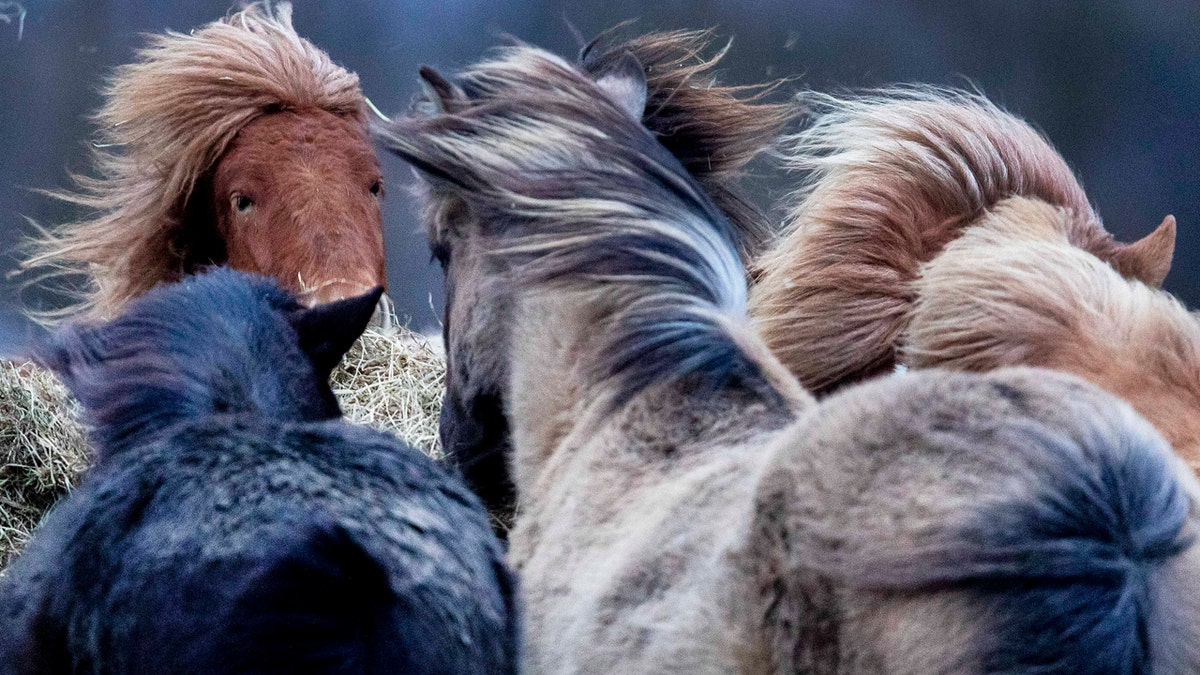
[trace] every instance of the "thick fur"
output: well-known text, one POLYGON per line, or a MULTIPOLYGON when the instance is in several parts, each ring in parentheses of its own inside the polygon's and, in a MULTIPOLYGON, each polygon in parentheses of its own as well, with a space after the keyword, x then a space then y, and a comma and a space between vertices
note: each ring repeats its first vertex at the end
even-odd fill
POLYGON ((893 368, 897 338, 904 329, 914 295, 911 284, 920 266, 999 201, 1012 195, 1034 198, 1069 211, 1067 235, 1072 244, 1097 256, 1130 278, 1158 285, 1167 274, 1174 245, 1174 221, 1170 219, 1145 240, 1131 245, 1118 244, 1104 228, 1063 158, 1032 127, 978 95, 923 88, 884 91, 852 99, 810 93, 807 102, 813 112, 813 123, 795 137, 790 155, 793 168, 807 173, 785 234, 761 259, 751 309, 767 343, 804 385, 820 392, 893 368))
POLYGON ((764 605, 776 673, 1187 673, 1199 668, 1200 547, 1196 546, 1198 485, 1161 437, 1125 403, 1073 377, 1034 369, 1010 369, 981 376, 924 370, 850 389, 824 401, 779 438, 763 473, 751 562, 766 593, 764 605))
POLYGON ((1037 365, 1075 373, 1127 400, 1158 429, 1194 469, 1200 469, 1200 320, 1167 293, 1123 277, 1094 257, 1072 246, 1066 230, 1072 214, 1038 201, 1015 198, 1004 201, 923 268, 913 287, 918 295, 902 343, 901 361, 912 367, 937 367, 981 371, 1014 365, 1037 365))
MULTIPOLYGON (((248 139, 235 143, 240 132, 283 110, 307 119, 309 126, 274 158, 273 172, 257 173, 258 183, 267 182, 282 165, 302 166, 305 158, 297 155, 303 136, 320 147, 321 162, 340 161, 337 193, 323 192, 328 203, 362 203, 343 218, 328 219, 329 212, 311 214, 334 231, 321 235, 335 237, 337 228, 374 228, 374 234, 353 247, 376 252, 352 255, 354 266, 330 277, 349 277, 359 292, 383 282, 376 278, 360 284, 358 267, 382 269, 381 219, 369 189, 380 174, 366 136, 363 98, 357 76, 333 63, 325 52, 297 35, 291 24, 291 5, 258 3, 188 34, 171 32, 151 37, 134 62, 117 68, 104 91, 105 103, 94 117, 98 132, 94 157, 96 176, 77 176, 78 191, 52 194, 87 209, 86 217, 41 234, 32 244, 24 265, 46 276, 80 278, 77 303, 47 316, 50 320, 84 312, 93 317, 111 317, 126 302, 162 282, 175 280, 196 268, 228 259, 223 242, 239 236, 217 217, 231 209, 231 193, 213 194, 214 171, 229 149, 245 148, 248 139), (352 177, 361 184, 344 193, 341 186, 352 177)), ((296 273, 307 274, 307 285, 326 283, 310 267, 298 266, 278 279, 289 288, 297 284, 296 273)), ((250 264, 234 250, 237 267, 271 275, 275 269, 250 264)), ((282 231, 298 225, 279 216, 257 226, 273 225, 282 231)), ((265 210, 281 208, 263 194, 256 219, 262 221, 265 210)), ((292 194, 292 217, 311 199, 296 203, 292 194)), ((248 190, 244 174, 235 190, 248 190)), ((341 248, 325 246, 327 256, 341 248)))
POLYGON ((109 325, 64 329, 40 358, 58 372, 92 421, 99 460, 80 486, 47 519, 0 583, 0 671, 21 674, 72 671, 139 673, 347 672, 515 673, 520 635, 514 584, 480 503, 464 486, 419 452, 384 434, 343 423, 324 378, 350 343, 338 326, 365 327, 379 294, 305 310, 270 280, 221 270, 146 293, 109 325))
MULTIPOLYGON (((541 65, 548 78, 539 82, 520 70, 524 48, 509 50, 500 60, 471 69, 450 83, 431 71, 426 73, 427 98, 419 107, 457 112, 466 97, 500 97, 515 87, 539 87, 549 96, 562 74, 595 81, 588 95, 599 96, 598 114, 637 118, 670 155, 657 148, 654 162, 673 155, 714 199, 704 201, 728 216, 722 236, 735 242, 742 258, 737 267, 722 259, 723 274, 733 275, 755 255, 769 235, 762 215, 741 194, 739 185, 745 165, 769 146, 794 114, 791 106, 762 103, 763 88, 722 87, 711 73, 723 53, 703 59, 709 36, 706 32, 652 33, 620 42, 607 33, 583 50, 578 68, 558 59, 541 65), (625 88, 632 71, 641 71, 641 83, 625 88)), ((515 496, 506 463, 510 446, 500 390, 508 377, 506 365, 487 356, 492 351, 463 345, 507 339, 486 328, 478 334, 474 329, 507 322, 510 291, 504 283, 481 279, 482 289, 474 288, 486 263, 472 252, 460 250, 451 260, 444 242, 451 234, 450 220, 466 217, 465 206, 453 191, 435 190, 425 202, 432 250, 447 269, 447 285, 465 288, 461 297, 451 289, 447 296, 445 319, 449 384, 442 414, 441 437, 443 447, 492 512, 510 521, 515 496), (468 326, 459 332, 451 326, 468 326)), ((563 139, 553 124, 589 102, 575 97, 547 97, 565 99, 571 109, 546 111, 540 120, 530 120, 528 126, 563 139)), ((522 146, 489 148, 491 159, 512 164, 505 171, 523 165, 522 146)), ((394 133, 383 127, 378 133, 385 144, 396 143, 394 133)), ((628 129, 647 147, 645 130, 628 129)), ((708 356, 714 365, 725 358, 718 353, 708 356)), ((470 153, 477 150, 465 141, 460 147, 470 153)), ((664 352, 662 363, 671 363, 676 358, 664 352)), ((632 235, 623 245, 635 243, 632 235)), ((598 237, 594 246, 605 245, 598 237)))
MULTIPOLYGON (((513 444, 512 464, 519 501, 509 557, 521 572, 528 619, 526 666, 531 672, 771 673, 973 673, 1034 662, 1057 664, 1072 644, 1055 642, 1076 635, 1080 645, 1142 627, 1127 673, 1158 657, 1166 672, 1190 672, 1197 604, 1119 603, 1123 587, 1154 598, 1195 594, 1196 556, 1190 544, 1196 483, 1147 424, 1115 398, 1066 376, 1040 371, 982 376, 924 373, 866 390, 867 403, 814 404, 748 327, 744 285, 731 226, 685 169, 640 126, 636 115, 641 69, 627 62, 611 81, 594 80, 546 52, 521 46, 452 80, 424 71, 433 99, 422 117, 396 120, 384 140, 428 181, 430 244, 447 265, 449 359, 464 382, 506 373, 498 389, 513 444), (1045 551, 1064 547, 1082 585, 1062 587, 1063 574, 996 565, 1014 550, 1045 551), (1116 487, 1078 491, 1096 472, 1115 475, 1116 487), (1133 557, 1128 576, 1109 581, 1114 558, 1133 557), (823 579, 807 586, 806 556, 816 556, 823 579), (1044 511, 1067 492, 1076 505, 1063 513, 1044 511), (976 455, 1003 467, 1005 481, 983 471, 976 455), (944 570, 961 558, 972 573, 953 578, 944 570), (1037 472, 1003 464, 1014 454, 1037 472), (1064 414, 1083 416, 1060 432, 1064 414), (918 577, 925 562, 937 579, 918 577), (976 453, 959 463, 959 447, 976 453), (872 536, 854 539, 869 524, 872 536)), ((1070 664, 1092 673, 1110 665, 1113 652, 1081 651, 1070 664)))

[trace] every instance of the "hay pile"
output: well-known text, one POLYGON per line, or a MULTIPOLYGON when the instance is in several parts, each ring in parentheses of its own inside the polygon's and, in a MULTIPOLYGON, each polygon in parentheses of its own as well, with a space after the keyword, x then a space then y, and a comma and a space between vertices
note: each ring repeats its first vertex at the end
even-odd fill
MULTIPOLYGON (((48 509, 73 486, 88 464, 84 431, 77 421, 78 407, 52 373, 27 363, 19 364, 0 360, 0 570, 4 569, 48 509)), ((444 383, 444 360, 439 343, 405 328, 369 329, 346 356, 340 369, 332 376, 332 384, 348 420, 388 431, 433 457, 440 458, 437 436, 437 423, 444 383)))
POLYGON ((409 444, 435 459, 442 457, 438 434, 438 422, 445 383, 445 360, 440 341, 404 328, 393 328, 384 330, 368 329, 347 354, 338 370, 331 376, 331 385, 342 407, 346 420, 393 433, 409 444))
POLYGON ((4 567, 15 552, 23 545, 43 514, 74 482, 87 465, 87 450, 83 430, 76 421, 78 407, 52 373, 32 365, 0 361, 0 568, 4 567))

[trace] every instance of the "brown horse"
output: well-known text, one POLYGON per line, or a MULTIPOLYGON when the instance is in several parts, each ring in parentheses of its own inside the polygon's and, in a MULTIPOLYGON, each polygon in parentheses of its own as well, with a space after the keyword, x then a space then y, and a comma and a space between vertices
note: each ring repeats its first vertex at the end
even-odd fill
POLYGON ((1169 216, 1153 233, 1135 244, 1118 244, 1105 229, 1063 158, 1032 127, 978 95, 925 88, 893 89, 857 98, 808 95, 815 120, 795 137, 790 161, 795 169, 808 172, 785 234, 757 263, 759 281, 752 293, 751 310, 767 343, 804 385, 819 392, 894 368, 897 339, 906 325, 914 295, 911 285, 920 267, 1000 200, 1014 195, 1034 198, 1072 213, 1065 221, 1070 242, 1111 265, 1124 276, 1157 286, 1167 274, 1174 248, 1175 222, 1169 216))
POLYGON ((135 62, 118 68, 105 90, 105 103, 96 116, 100 135, 95 155, 98 177, 77 177, 79 191, 57 195, 90 210, 87 218, 64 225, 35 239, 24 267, 48 270, 47 275, 82 275, 85 281, 76 305, 53 314, 61 317, 78 311, 110 317, 126 302, 154 286, 207 266, 221 264, 274 277, 313 304, 355 295, 385 282, 380 202, 383 192, 380 170, 366 133, 365 102, 355 75, 331 62, 328 55, 294 32, 289 5, 254 4, 189 34, 170 33, 152 37, 135 62))
POLYGON ((1126 399, 1157 428, 1194 470, 1200 470, 1200 320, 1167 293, 1121 276, 1097 258, 1071 245, 1069 236, 1070 213, 1037 200, 1014 198, 1002 201, 923 268, 913 287, 917 298, 902 340, 901 361, 911 367, 943 367, 980 372, 1013 365, 1037 365, 1075 373, 1126 399))
POLYGON ((510 556, 520 571, 527 614, 525 665, 531 672, 818 673, 1146 672, 1192 673, 1199 664, 1195 500, 1200 487, 1149 425, 1118 399, 1072 377, 1040 370, 972 375, 923 372, 876 383, 815 406, 751 327, 737 231, 681 163, 643 125, 646 70, 628 53, 598 76, 540 50, 517 46, 449 81, 425 69, 426 115, 395 120, 383 133, 386 143, 425 177, 429 242, 447 270, 448 400, 492 386, 504 421, 484 433, 512 434, 512 463, 519 500, 510 556))

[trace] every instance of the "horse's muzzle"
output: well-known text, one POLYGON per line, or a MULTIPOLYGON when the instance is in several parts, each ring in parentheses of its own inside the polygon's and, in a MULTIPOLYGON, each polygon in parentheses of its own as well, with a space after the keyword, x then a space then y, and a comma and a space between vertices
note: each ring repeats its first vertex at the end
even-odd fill
POLYGON ((299 295, 299 299, 302 304, 311 307, 362 295, 370 291, 381 284, 377 282, 353 281, 348 279, 336 278, 308 287, 299 295))
MULTIPOLYGON (((311 307, 362 295, 376 288, 380 284, 348 281, 344 279, 334 279, 311 288, 300 294, 297 299, 304 305, 311 307)), ((386 293, 381 296, 375 313, 372 318, 370 325, 383 328, 389 328, 396 324, 394 306, 386 293)))

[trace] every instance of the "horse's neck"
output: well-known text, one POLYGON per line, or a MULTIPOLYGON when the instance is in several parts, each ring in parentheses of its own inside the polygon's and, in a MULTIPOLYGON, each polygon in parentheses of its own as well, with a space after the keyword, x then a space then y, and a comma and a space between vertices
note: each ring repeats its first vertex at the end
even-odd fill
POLYGON ((603 316, 593 307, 543 299, 521 301, 515 320, 511 346, 510 392, 507 396, 514 451, 513 466, 514 480, 520 494, 522 485, 527 485, 552 450, 573 427, 586 406, 587 389, 582 368, 593 349, 594 337, 585 328, 594 325, 603 316))
POLYGON ((610 308, 598 303, 581 302, 578 296, 563 295, 522 301, 514 323, 509 403, 514 452, 513 470, 519 494, 530 494, 522 488, 531 484, 572 434, 593 434, 616 425, 629 438, 629 444, 668 447, 730 442, 782 427, 813 400, 752 332, 742 336, 738 346, 763 368, 762 378, 731 382, 717 390, 696 390, 687 379, 664 387, 652 387, 610 408, 607 387, 587 381, 588 366, 596 361, 607 346, 599 334, 610 308))
POLYGON ((510 559, 526 576, 525 597, 536 635, 528 647, 534 663, 559 664, 576 656, 596 654, 596 635, 602 635, 601 653, 612 644, 640 644, 618 658, 617 672, 703 671, 708 672, 757 672, 735 664, 735 655, 757 658, 758 608, 755 581, 740 567, 754 512, 754 492, 760 468, 770 456, 770 440, 790 424, 805 398, 779 363, 763 356, 789 379, 779 387, 752 372, 721 386, 688 376, 643 389, 614 404, 604 396, 613 383, 590 384, 583 375, 604 349, 605 308, 577 305, 569 297, 559 304, 540 302, 517 311, 509 412, 513 430, 513 466, 519 497, 518 515, 510 537, 510 559), (595 601, 616 619, 597 620, 578 609, 595 601), (681 612, 680 616, 647 632, 644 623, 681 612), (678 642, 696 642, 681 658, 678 642), (791 381, 795 399, 779 393, 791 381))
POLYGON ((154 397, 150 392, 143 396, 128 397, 124 405, 114 405, 98 413, 103 417, 89 434, 96 451, 96 460, 100 461, 130 451, 134 451, 156 442, 170 429, 188 420, 189 416, 181 399, 170 400, 170 397, 154 397))

